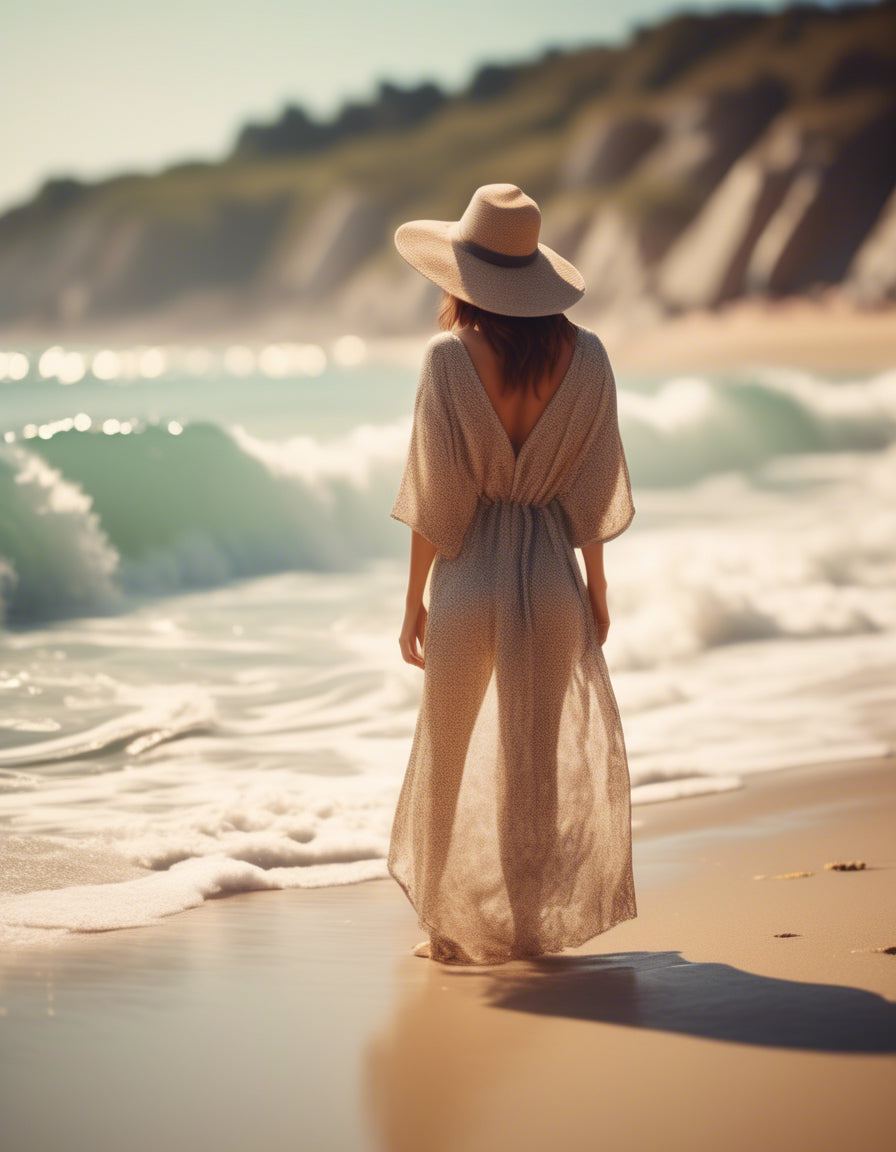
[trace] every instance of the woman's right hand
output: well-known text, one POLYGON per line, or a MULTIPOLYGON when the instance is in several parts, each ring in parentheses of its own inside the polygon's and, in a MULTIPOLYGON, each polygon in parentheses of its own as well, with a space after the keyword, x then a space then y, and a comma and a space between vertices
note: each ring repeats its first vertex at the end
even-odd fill
POLYGON ((610 624, 610 618, 607 605, 606 588, 595 590, 589 589, 589 599, 600 645, 603 646, 607 638, 610 624))
POLYGON ((423 604, 417 606, 407 605, 399 639, 402 657, 405 661, 421 669, 425 667, 422 649, 424 642, 428 612, 423 604))
POLYGON ((600 645, 603 646, 607 637, 610 621, 607 605, 607 581, 604 573, 603 542, 599 541, 582 547, 586 571, 588 596, 592 611, 600 645))

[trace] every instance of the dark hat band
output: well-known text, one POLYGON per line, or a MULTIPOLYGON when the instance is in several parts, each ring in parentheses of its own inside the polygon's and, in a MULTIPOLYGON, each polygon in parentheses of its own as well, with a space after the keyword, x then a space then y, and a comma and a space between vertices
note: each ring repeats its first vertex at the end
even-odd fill
POLYGON ((503 267, 522 267, 532 264, 538 256, 539 252, 538 246, 532 253, 520 256, 516 256, 498 252, 468 240, 455 239, 453 243, 468 253, 486 262, 503 267))

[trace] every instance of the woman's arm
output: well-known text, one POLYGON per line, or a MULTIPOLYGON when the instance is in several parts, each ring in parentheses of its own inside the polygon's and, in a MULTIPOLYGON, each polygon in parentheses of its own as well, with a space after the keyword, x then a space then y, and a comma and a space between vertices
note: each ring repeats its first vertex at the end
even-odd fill
POLYGON ((610 623, 606 597, 607 583, 604 572, 603 541, 599 541, 581 548, 585 564, 588 595, 598 634, 599 643, 602 647, 607 637, 610 623))
POLYGON ((419 646, 424 644, 427 615, 427 611, 423 604, 423 595, 429 571, 437 551, 436 547, 417 532, 412 530, 410 557, 410 565, 406 598, 406 609, 399 640, 402 656, 405 661, 420 668, 424 668, 424 659, 419 646))

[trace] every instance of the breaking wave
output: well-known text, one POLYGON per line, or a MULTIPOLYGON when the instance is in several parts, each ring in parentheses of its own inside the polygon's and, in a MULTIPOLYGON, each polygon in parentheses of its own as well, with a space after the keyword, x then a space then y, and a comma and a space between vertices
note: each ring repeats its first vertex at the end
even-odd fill
MULTIPOLYGON (((239 426, 226 429, 205 420, 176 426, 149 423, 113 434, 74 427, 72 420, 8 437, 0 447, 0 612, 11 627, 71 616, 120 611, 137 597, 202 587, 284 570, 351 571, 375 557, 404 554, 405 534, 388 516, 408 443, 410 418, 390 424, 359 426, 340 439, 327 442, 305 435, 277 442, 256 438, 239 426)), ((618 410, 634 489, 677 488, 725 471, 751 477, 776 456, 876 451, 896 441, 896 371, 862 381, 831 383, 805 374, 769 371, 751 381, 694 377, 669 380, 650 390, 620 390, 618 410)))

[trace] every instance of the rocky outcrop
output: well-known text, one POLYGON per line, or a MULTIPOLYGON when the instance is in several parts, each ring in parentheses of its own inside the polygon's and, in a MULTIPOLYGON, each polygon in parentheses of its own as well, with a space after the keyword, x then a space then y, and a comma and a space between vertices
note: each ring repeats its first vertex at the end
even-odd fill
POLYGON ((896 299, 896 191, 890 197, 876 224, 858 250, 850 265, 845 282, 852 296, 861 304, 873 304, 885 299, 896 299))
POLYGON ((874 118, 838 141, 786 120, 734 165, 691 226, 678 239, 657 271, 655 283, 659 297, 674 309, 711 305, 745 294, 790 295, 811 291, 817 286, 848 282, 855 295, 867 302, 882 298, 885 277, 870 278, 870 267, 857 257, 865 241, 883 215, 885 203, 896 182, 896 107, 874 118))
POLYGON ((810 294, 836 284, 863 306, 896 301, 896 0, 834 9, 803 4, 773 15, 746 11, 682 16, 637 32, 627 46, 548 52, 530 63, 483 65, 464 90, 450 97, 430 83, 404 89, 383 82, 370 102, 348 104, 326 124, 291 106, 271 125, 250 125, 240 134, 232 156, 222 164, 183 164, 152 177, 125 176, 91 185, 68 179, 50 180, 33 200, 0 217, 0 330, 62 335, 128 321, 156 332, 265 324, 285 335, 324 328, 378 334, 430 326, 439 291, 404 265, 391 246, 394 229, 403 219, 455 217, 481 182, 513 181, 537 197, 543 209, 543 238, 582 268, 589 291, 574 313, 646 316, 717 307, 737 298, 810 294))

